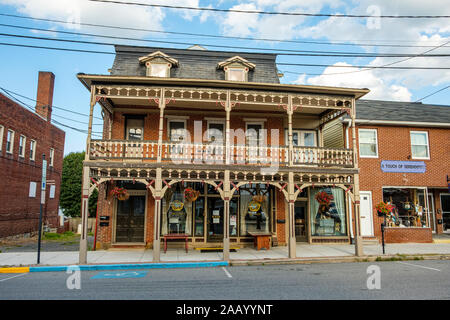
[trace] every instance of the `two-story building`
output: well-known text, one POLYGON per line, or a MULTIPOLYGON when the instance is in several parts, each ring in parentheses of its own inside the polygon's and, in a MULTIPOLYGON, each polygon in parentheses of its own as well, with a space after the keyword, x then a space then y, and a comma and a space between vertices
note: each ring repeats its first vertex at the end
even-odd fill
MULTIPOLYGON (((116 46, 116 56, 109 75, 78 74, 78 78, 91 94, 91 114, 83 179, 82 222, 83 229, 80 248, 80 262, 86 262, 87 202, 94 187, 99 189, 98 247, 140 246, 153 247, 153 261, 159 261, 161 241, 166 235, 185 234, 190 247, 223 247, 224 260, 228 260, 230 247, 252 246, 254 233, 270 234, 272 245, 288 245, 289 257, 295 257, 296 242, 323 243, 350 243, 351 209, 358 217, 359 207, 358 159, 356 152, 356 140, 342 135, 341 148, 334 148, 332 139, 325 134, 324 126, 345 114, 355 118, 355 101, 367 93, 369 89, 359 89, 280 84, 275 55, 271 54, 159 48, 126 46, 116 46), (103 140, 91 139, 93 109, 98 102, 104 119, 103 140), (127 189, 127 197, 118 200, 121 188, 127 189)), ((361 254, 361 241, 357 235, 355 254, 361 254)))
MULTIPOLYGON (((376 239, 381 242, 381 225, 384 221, 384 217, 379 217, 374 207, 382 201, 387 202, 394 206, 394 214, 386 220, 385 238, 387 243, 416 242, 432 242, 432 233, 441 233, 450 228, 450 194, 449 189, 450 177, 450 106, 407 102, 359 100, 357 104, 356 128, 360 176, 361 235, 366 239, 376 239)), ((352 121, 345 117, 326 126, 327 132, 334 132, 334 138, 345 133, 352 137, 352 132, 348 128, 352 121)))
POLYGON ((54 74, 50 72, 39 72, 37 93, 35 110, 29 109, 14 101, 14 97, 0 94, 0 180, 2 184, 0 188, 0 238, 4 237, 34 233, 38 231, 41 196, 42 164, 42 155, 45 155, 47 162, 47 177, 46 198, 43 213, 43 226, 55 227, 59 226, 58 211, 65 137, 65 132, 51 123, 54 84, 55 78, 54 74))

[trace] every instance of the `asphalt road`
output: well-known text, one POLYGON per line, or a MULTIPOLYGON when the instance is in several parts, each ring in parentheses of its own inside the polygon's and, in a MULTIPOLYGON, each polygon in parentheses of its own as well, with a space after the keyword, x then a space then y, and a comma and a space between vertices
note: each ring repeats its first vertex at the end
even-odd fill
POLYGON ((354 300, 386 299, 390 300, 403 299, 413 300, 418 299, 450 299, 450 261, 440 260, 420 261, 322 264, 262 266, 252 266, 176 269, 161 269, 114 271, 81 271, 80 282, 74 281, 76 273, 70 274, 63 272, 46 272, 19 274, 0 274, 0 300, 19 299, 79 299, 86 300, 101 299, 138 300, 142 299, 159 300, 283 300, 335 299, 354 300), (368 274, 368 266, 379 266, 380 274, 380 289, 368 289, 367 282, 372 273, 368 274), (75 289, 78 282, 82 288, 75 289), (69 290, 67 284, 69 278, 69 285, 69 290))

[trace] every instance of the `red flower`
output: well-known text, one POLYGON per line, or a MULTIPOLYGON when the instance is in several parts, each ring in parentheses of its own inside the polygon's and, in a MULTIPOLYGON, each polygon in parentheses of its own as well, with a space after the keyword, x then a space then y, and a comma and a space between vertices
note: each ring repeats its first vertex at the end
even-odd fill
POLYGON ((330 203, 334 198, 333 196, 324 191, 320 191, 322 192, 318 192, 315 196, 315 199, 322 205, 329 205, 330 203))

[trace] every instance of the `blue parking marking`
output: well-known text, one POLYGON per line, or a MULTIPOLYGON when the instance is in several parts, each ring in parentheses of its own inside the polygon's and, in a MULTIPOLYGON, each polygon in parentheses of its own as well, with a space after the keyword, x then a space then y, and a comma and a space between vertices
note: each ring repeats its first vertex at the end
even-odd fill
POLYGON ((108 271, 104 272, 101 272, 90 278, 93 279, 107 279, 126 278, 139 278, 144 277, 146 276, 148 271, 108 271))

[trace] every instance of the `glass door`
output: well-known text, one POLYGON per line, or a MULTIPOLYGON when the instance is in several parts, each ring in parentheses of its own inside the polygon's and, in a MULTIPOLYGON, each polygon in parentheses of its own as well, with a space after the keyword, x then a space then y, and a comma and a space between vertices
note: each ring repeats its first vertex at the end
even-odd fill
POLYGON ((145 210, 145 196, 139 196, 131 195, 127 200, 117 201, 117 212, 115 241, 117 242, 144 243, 145 210))
POLYGON ((450 194, 441 194, 443 193, 440 194, 441 206, 442 214, 444 227, 444 231, 449 232, 450 232, 450 194))
POLYGON ((296 201, 295 204, 294 208, 295 222, 295 231, 296 241, 298 242, 303 241, 301 242, 307 241, 307 230, 306 225, 307 221, 306 217, 307 203, 306 201, 296 201))
POLYGON ((219 197, 207 197, 207 210, 208 212, 207 217, 208 241, 223 241, 223 234, 224 212, 224 201, 219 197))
POLYGON ((247 151, 247 161, 250 163, 257 163, 259 159, 262 154, 261 149, 264 145, 262 134, 263 125, 258 123, 246 123, 246 145, 247 151))

